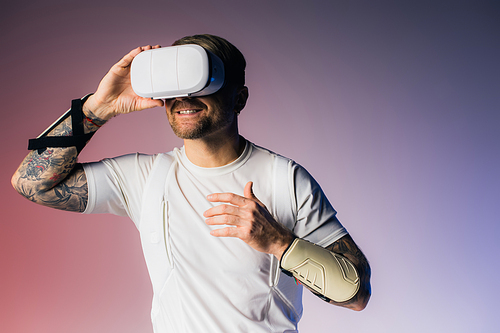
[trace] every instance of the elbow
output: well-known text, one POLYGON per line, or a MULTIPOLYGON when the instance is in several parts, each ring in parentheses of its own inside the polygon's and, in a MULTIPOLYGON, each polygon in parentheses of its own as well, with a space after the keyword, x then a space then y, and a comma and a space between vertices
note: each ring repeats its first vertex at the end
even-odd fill
POLYGON ((360 281, 361 279, 361 284, 359 289, 355 297, 355 301, 351 304, 353 305, 352 309, 355 311, 361 311, 365 309, 370 299, 371 295, 371 269, 368 263, 365 258, 365 263, 362 267, 360 281))
POLYGON ((336 305, 342 307, 358 312, 364 310, 366 307, 370 298, 370 295, 365 296, 361 295, 359 293, 350 300, 346 301, 342 303, 338 303, 334 301, 330 301, 330 304, 336 305))
POLYGON ((361 298, 358 302, 351 304, 351 306, 350 308, 355 311, 361 311, 365 309, 368 303, 370 296, 369 294, 367 297, 361 298))
POLYGON ((343 307, 347 308, 354 311, 361 311, 366 308, 371 296, 371 287, 370 282, 365 280, 365 283, 361 284, 356 294, 350 299, 342 303, 336 303, 332 301, 331 303, 343 307))
POLYGON ((30 184, 25 181, 23 181, 23 179, 20 174, 16 171, 14 174, 11 179, 11 184, 14 189, 21 195, 29 200, 33 201, 36 191, 30 184))
POLYGON ((346 301, 342 302, 336 302, 330 299, 330 304, 336 305, 342 307, 355 311, 361 311, 366 308, 370 298, 371 294, 370 286, 364 288, 360 288, 356 294, 350 299, 346 301))
POLYGON ((365 286, 359 290, 357 295, 356 296, 356 301, 350 304, 350 308, 355 311, 361 311, 365 309, 368 303, 371 296, 371 286, 369 282, 368 281, 367 286, 365 283, 365 286))
POLYGON ((17 171, 16 171, 12 177, 11 180, 11 184, 14 189, 19 193, 21 193, 20 190, 20 184, 19 186, 20 181, 20 177, 17 171))

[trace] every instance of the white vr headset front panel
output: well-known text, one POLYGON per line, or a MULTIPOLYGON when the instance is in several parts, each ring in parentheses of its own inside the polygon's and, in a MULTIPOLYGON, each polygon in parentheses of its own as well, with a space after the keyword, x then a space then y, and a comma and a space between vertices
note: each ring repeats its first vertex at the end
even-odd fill
POLYGON ((135 57, 131 66, 131 83, 134 91, 138 96, 156 99, 165 99, 177 97, 194 96, 202 96, 214 93, 220 89, 224 83, 224 67, 222 61, 212 53, 197 45, 189 44, 148 50, 142 52, 135 57))

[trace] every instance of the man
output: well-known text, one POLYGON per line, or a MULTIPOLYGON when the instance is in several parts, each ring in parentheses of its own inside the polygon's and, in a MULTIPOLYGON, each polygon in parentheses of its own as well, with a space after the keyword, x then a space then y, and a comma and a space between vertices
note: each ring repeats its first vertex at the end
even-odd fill
POLYGON ((70 141, 68 145, 50 145, 30 152, 12 178, 14 188, 31 201, 54 208, 87 213, 111 213, 129 216, 139 229, 144 252, 154 291, 152 319, 155 332, 295 332, 302 312, 301 298, 302 284, 329 303, 361 311, 370 297, 370 269, 366 259, 336 217, 336 213, 313 178, 296 163, 250 143, 238 134, 238 116, 247 103, 248 91, 244 81, 245 58, 233 45, 218 36, 196 35, 177 40, 173 45, 198 44, 223 60, 227 81, 220 90, 208 96, 174 98, 163 101, 139 97, 132 90, 130 82, 130 65, 135 56, 144 51, 160 47, 145 46, 133 50, 110 69, 95 93, 72 106, 76 111, 82 102, 81 109, 55 127, 47 136, 70 141), (164 105, 173 132, 184 140, 184 147, 165 154, 152 155, 132 154, 95 163, 77 164, 77 155, 91 135, 113 116, 164 105))

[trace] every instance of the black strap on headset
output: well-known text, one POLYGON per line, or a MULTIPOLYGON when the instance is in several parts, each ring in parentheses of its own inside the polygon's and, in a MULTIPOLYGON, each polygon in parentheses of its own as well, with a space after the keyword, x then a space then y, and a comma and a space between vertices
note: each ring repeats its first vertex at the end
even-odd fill
POLYGON ((63 120, 67 118, 71 114, 73 136, 44 136, 33 139, 29 139, 28 149, 31 150, 37 149, 39 154, 43 153, 47 147, 66 147, 75 146, 79 154, 86 144, 91 138, 95 132, 84 134, 83 122, 84 114, 83 116, 82 106, 85 101, 90 95, 83 99, 78 99, 72 100, 71 109, 63 120))

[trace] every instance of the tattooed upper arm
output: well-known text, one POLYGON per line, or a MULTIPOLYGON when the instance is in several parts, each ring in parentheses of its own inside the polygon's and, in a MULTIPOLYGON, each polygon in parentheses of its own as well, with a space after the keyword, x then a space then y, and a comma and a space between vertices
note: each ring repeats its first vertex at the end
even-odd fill
POLYGON ((68 175, 65 179, 53 187, 47 190, 41 191, 25 182, 21 182, 16 189, 19 193, 28 199, 36 203, 53 208, 63 210, 79 212, 83 212, 86 207, 88 199, 88 188, 85 173, 81 164, 77 164, 73 170, 68 175))
POLYGON ((88 189, 86 176, 82 164, 77 164, 65 179, 50 190, 46 192, 43 196, 39 196, 39 203, 46 206, 59 209, 78 212, 82 212, 86 209, 88 198, 88 189))
POLYGON ((329 246, 325 248, 330 251, 344 256, 354 264, 360 277, 360 288, 357 294, 353 298, 348 301, 340 303, 331 302, 331 303, 356 310, 362 310, 367 304, 371 294, 370 278, 371 274, 371 270, 367 259, 355 243, 350 235, 346 235, 333 243, 329 246))

